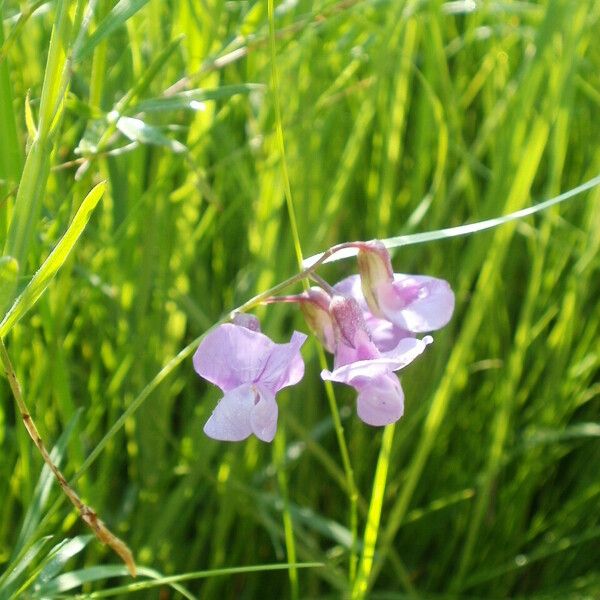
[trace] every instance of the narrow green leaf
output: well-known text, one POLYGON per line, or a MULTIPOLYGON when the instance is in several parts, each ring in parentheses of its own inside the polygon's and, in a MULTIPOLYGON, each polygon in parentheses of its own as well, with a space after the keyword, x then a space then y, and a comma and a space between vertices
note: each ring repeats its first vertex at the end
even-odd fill
MULTIPOLYGON (((13 109, 13 94, 7 60, 3 59, 0 52, 0 130, 2 134, 2 146, 0 150, 0 177, 14 182, 18 180, 22 167, 23 162, 22 149, 18 136, 15 115, 13 109)), ((4 38, 3 27, 0 26, 0 48, 3 48, 4 38)), ((3 15, 0 5, 0 25, 3 24, 3 15)), ((0 229, 0 240, 4 233, 0 229)))
MULTIPOLYGON (((388 248, 393 248, 433 241, 470 234, 494 228, 507 223, 524 218, 543 211, 553 206, 568 200, 593 188, 600 185, 600 174, 578 186, 553 198, 527 208, 516 211, 503 216, 460 226, 415 234, 394 237, 381 240, 388 248)), ((324 262, 328 263, 356 256, 357 248, 345 248, 329 258, 324 262)), ((321 258, 322 253, 306 258, 303 262, 304 268, 308 268, 321 258)))
POLYGON ((35 582, 35 589, 37 589, 43 584, 53 579, 70 559, 80 553, 94 537, 93 535, 80 535, 73 538, 63 540, 53 548, 52 548, 44 562, 43 567, 35 582))
POLYGON ((116 127, 129 139, 144 144, 149 144, 167 147, 176 153, 186 152, 187 148, 182 144, 176 140, 172 140, 164 135, 156 128, 147 124, 140 119, 128 117, 121 117, 117 120, 116 127))
MULTIPOLYGON (((254 573, 272 571, 286 570, 293 566, 297 568, 315 568, 324 567, 323 563, 314 562, 292 564, 288 563, 255 565, 240 567, 234 567, 193 572, 177 575, 154 578, 144 581, 139 581, 110 589, 86 594, 86 598, 101 598, 115 596, 124 593, 128 593, 155 588, 180 582, 219 576, 224 576, 245 573, 254 573)), ((62 591, 76 587, 70 583, 77 581, 83 583, 84 571, 92 571, 92 569, 65 574, 55 579, 53 587, 47 586, 43 589, 46 592, 62 591)), ((121 574, 113 567, 97 567, 93 574, 104 573, 106 578, 119 574, 126 575, 126 570, 120 566, 121 574)), ((148 575, 148 569, 140 569, 139 575, 148 575)))
POLYGON ((377 540, 379 532, 381 515, 383 504, 395 428, 395 424, 390 424, 384 430, 377 464, 373 482, 371 498, 363 540, 363 547, 358 572, 352 590, 352 600, 359 600, 366 597, 369 581, 374 559, 377 540))
POLYGON ((2 576, 0 576, 0 600, 7 600, 14 597, 13 593, 18 586, 22 579, 23 574, 37 558, 44 547, 53 536, 46 536, 32 543, 25 551, 20 554, 14 562, 10 564, 2 576))
POLYGON ((83 231, 93 211, 104 192, 107 183, 103 182, 93 188, 83 201, 72 222, 67 230, 54 249, 15 302, 0 324, 0 338, 5 336, 10 330, 37 301, 63 264, 83 231))
POLYGON ((245 84, 227 85, 213 89, 201 89, 201 88, 190 90, 169 96, 149 99, 142 101, 134 107, 135 112, 169 111, 176 110, 201 110, 203 102, 226 99, 238 94, 247 94, 253 91, 265 89, 262 84, 250 83, 245 84))
POLYGON ((528 448, 540 445, 546 445, 560 443, 573 440, 592 439, 600 437, 600 424, 592 422, 585 422, 571 425, 559 430, 557 429, 540 429, 532 431, 525 436, 524 447, 528 448))
POLYGON ((71 41, 71 30, 72 24, 69 13, 71 3, 65 0, 57 0, 53 25, 41 94, 39 107, 38 124, 39 138, 46 142, 52 130, 57 125, 62 112, 62 101, 69 84, 71 70, 68 63, 68 54, 71 41))
POLYGON ((120 0, 113 8, 107 16, 99 23, 97 28, 91 35, 77 50, 74 57, 74 62, 77 62, 87 55, 91 53, 98 44, 126 22, 130 18, 146 4, 149 0, 120 0))
MULTIPOLYGON (((129 573, 124 565, 102 565, 88 567, 83 569, 69 572, 60 575, 36 588, 33 597, 46 598, 50 596, 72 590, 87 583, 104 580, 116 577, 128 577, 129 573)), ((159 579, 164 577, 161 573, 153 569, 143 567, 138 568, 138 576, 153 579, 159 579)), ((173 582, 170 587, 178 591, 187 598, 195 598, 184 587, 173 582)))
POLYGON ((26 265, 30 243, 33 238, 35 229, 38 224, 43 198, 45 194, 47 181, 50 170, 50 157, 53 145, 47 137, 43 139, 38 136, 32 142, 26 159, 14 203, 14 208, 8 230, 4 253, 12 256, 18 261, 21 272, 26 265))
POLYGON ((0 313, 4 311, 7 305, 13 297, 16 290, 18 278, 18 262, 13 256, 4 256, 0 258, 0 313))
MULTIPOLYGON (((45 597, 75 589, 86 583, 117 577, 124 577, 129 575, 125 566, 121 565, 106 565, 104 566, 94 566, 62 574, 48 582, 44 582, 39 588, 36 588, 35 593, 41 597, 45 597)), ((139 568, 139 576, 146 575, 143 568, 139 568)))
POLYGON ((65 105, 69 110, 78 116, 89 120, 96 119, 100 119, 105 116, 104 112, 99 108, 83 101, 70 91, 66 100, 65 105))
POLYGON ((25 594, 29 597, 32 589, 38 590, 40 582, 44 583, 56 576, 70 559, 80 553, 94 536, 92 535, 83 535, 72 538, 67 538, 52 547, 34 568, 27 571, 28 577, 15 592, 15 597, 22 598, 25 594))

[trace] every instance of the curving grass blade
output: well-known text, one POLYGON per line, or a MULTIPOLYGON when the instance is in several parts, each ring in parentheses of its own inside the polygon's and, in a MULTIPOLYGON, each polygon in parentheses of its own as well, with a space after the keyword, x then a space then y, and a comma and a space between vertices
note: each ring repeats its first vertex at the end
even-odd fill
POLYGON ((35 304, 64 263, 84 229, 94 209, 105 191, 106 183, 102 182, 94 187, 85 198, 67 230, 48 257, 16 300, 0 324, 0 338, 4 337, 11 329, 35 304))
POLYGON ((85 42, 80 45, 74 55, 74 62, 77 62, 89 54, 95 49, 97 45, 121 26, 136 13, 147 4, 149 0, 120 0, 113 8, 110 12, 98 25, 96 29, 85 42))

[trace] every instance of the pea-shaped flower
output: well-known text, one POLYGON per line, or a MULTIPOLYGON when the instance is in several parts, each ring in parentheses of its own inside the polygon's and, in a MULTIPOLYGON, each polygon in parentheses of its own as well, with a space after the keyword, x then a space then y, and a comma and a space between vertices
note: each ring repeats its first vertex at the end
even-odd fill
POLYGON ((383 352, 392 350, 397 346, 401 339, 409 337, 414 338, 416 334, 396 325, 387 319, 376 317, 369 308, 363 293, 361 279, 360 275, 352 275, 335 284, 334 289, 339 295, 354 298, 357 302, 362 312, 365 323, 371 335, 372 340, 379 350, 383 352))
POLYGON ((270 442, 275 437, 278 415, 278 408, 275 398, 278 391, 300 381, 304 374, 304 363, 299 350, 308 336, 295 331, 289 343, 277 344, 260 332, 235 324, 224 324, 217 327, 206 336, 194 354, 193 361, 196 373, 219 387, 224 394, 204 427, 204 432, 211 438, 226 441, 241 441, 253 434, 263 441, 270 442))
POLYGON ((404 410, 404 394, 397 376, 393 372, 403 368, 416 359, 433 340, 429 335, 420 340, 410 336, 400 339, 394 348, 386 352, 381 352, 372 339, 357 300, 353 298, 334 296, 331 301, 330 309, 336 337, 336 345, 333 371, 324 370, 321 374, 322 379, 346 384, 355 388, 358 393, 357 400, 357 412, 362 421, 373 426, 381 426, 393 423, 402 417, 404 410))
POLYGON ((416 333, 433 331, 441 328, 448 323, 454 310, 455 300, 453 291, 445 280, 427 276, 394 273, 388 251, 380 241, 375 240, 362 244, 357 257, 364 296, 372 313, 376 317, 387 319, 397 327, 416 333))

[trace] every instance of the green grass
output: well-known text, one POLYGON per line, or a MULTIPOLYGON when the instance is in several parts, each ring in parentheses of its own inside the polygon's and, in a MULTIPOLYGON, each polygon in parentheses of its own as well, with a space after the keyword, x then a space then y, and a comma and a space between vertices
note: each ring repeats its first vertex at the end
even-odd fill
MULTIPOLYGON (((355 415, 353 391, 338 386, 327 396, 316 340, 305 345, 306 378, 279 396, 281 434, 272 447, 253 439, 232 445, 210 441, 201 430, 220 395, 194 374, 190 359, 201 335, 229 311, 298 272, 298 260, 345 241, 403 236, 483 221, 554 197, 600 174, 600 3, 596 0, 440 2, 365 0, 276 3, 271 24, 268 2, 133 0, 57 0, 50 2, 0 0, 0 261, 0 330, 31 413, 55 460, 81 496, 134 552, 141 575, 132 581, 116 555, 94 539, 63 496, 24 428, 6 380, 0 379, 0 597, 281 598, 584 598, 600 597, 600 349, 600 188, 596 187, 536 214, 460 238, 438 233, 423 243, 399 246, 393 260, 396 271, 436 275, 450 281, 457 295, 457 312, 423 357, 403 373, 407 413, 392 430, 367 428, 355 415)), ((307 326, 291 305, 257 307, 265 331, 278 341, 307 326)), ((319 273, 332 282, 357 270, 353 259, 321 267, 319 273)))

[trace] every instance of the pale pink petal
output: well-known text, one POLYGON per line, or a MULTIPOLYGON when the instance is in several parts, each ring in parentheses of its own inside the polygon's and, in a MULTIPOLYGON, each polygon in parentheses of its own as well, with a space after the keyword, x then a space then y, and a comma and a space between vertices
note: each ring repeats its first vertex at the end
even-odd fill
POLYGON ((331 297, 322 288, 312 287, 299 296, 299 306, 309 327, 317 337, 326 350, 333 353, 335 349, 335 336, 332 319, 329 310, 329 306, 331 301, 331 297))
POLYGON ((340 281, 333 286, 337 293, 343 296, 352 297, 356 299, 364 313, 369 311, 362 289, 361 280, 359 275, 352 275, 340 281))
POLYGON ((370 360, 354 362, 340 367, 332 371, 324 370, 321 373, 321 379, 352 385, 356 379, 369 378, 378 376, 392 371, 395 360, 386 358, 379 358, 370 360))
POLYGON ((373 341, 380 352, 386 352, 394 349, 403 338, 415 337, 415 333, 410 332, 395 325, 387 320, 374 317, 371 313, 365 314, 365 318, 366 324, 372 336, 373 341))
POLYGON ((369 309, 362 290, 361 280, 359 275, 352 275, 342 280, 333 287, 340 295, 349 296, 356 299, 362 311, 367 326, 371 334, 373 342, 381 352, 386 352, 394 348, 402 338, 409 337, 414 337, 414 333, 396 325, 388 320, 374 316, 369 309))
POLYGON ((278 416, 278 406, 273 396, 267 391, 259 389, 259 399, 253 407, 250 416, 250 423, 254 434, 263 441, 268 442, 272 441, 276 432, 278 416))
POLYGON ((416 359, 425 349, 428 344, 432 342, 431 336, 427 336, 421 340, 414 338, 408 338, 402 339, 395 349, 376 358, 368 360, 361 360, 338 367, 331 372, 326 370, 322 371, 321 376, 324 380, 329 380, 354 385, 354 381, 359 378, 370 378, 378 376, 388 372, 395 371, 403 368, 416 359))
POLYGON ((413 338, 402 338, 395 347, 389 351, 380 353, 385 358, 393 359, 398 366, 393 369, 397 370, 406 366, 412 362, 425 351, 427 345, 433 343, 433 337, 428 335, 421 339, 413 338))
POLYGON ((209 381, 227 392, 245 383, 254 383, 264 370, 267 362, 276 344, 263 334, 249 329, 231 324, 223 324, 208 333, 194 354, 193 361, 196 372, 209 381))
POLYGON ((369 333, 365 330, 357 330, 354 336, 354 345, 352 346, 345 342, 343 339, 339 341, 335 352, 334 365, 335 369, 342 366, 359 361, 369 360, 380 357, 380 353, 376 346, 371 340, 369 333))
POLYGON ((259 382, 264 388, 275 394, 284 387, 293 385, 301 380, 304 374, 304 363, 299 350, 306 340, 308 336, 298 332, 294 332, 289 343, 285 344, 277 344, 273 343, 262 371, 259 376, 255 381, 259 382))
POLYGON ((356 387, 359 393, 357 400, 357 413, 360 419, 371 426, 384 426, 397 421, 402 417, 404 410, 404 395, 398 378, 393 373, 389 373, 357 383, 356 387))
POLYGON ((379 307, 384 315, 397 326, 415 332, 424 332, 437 330, 447 324, 453 313, 455 301, 454 294, 448 283, 444 280, 426 276, 395 274, 394 282, 380 284, 377 289, 377 296, 379 307))
POLYGON ((246 439, 253 431, 251 423, 251 413, 255 406, 256 390, 250 385, 243 385, 225 394, 217 405, 204 427, 205 434, 214 439, 224 441, 240 441, 246 439))

